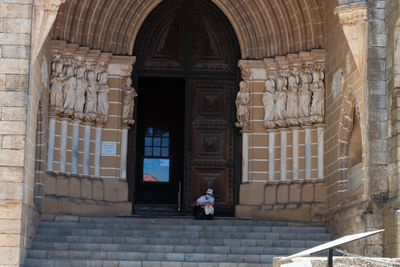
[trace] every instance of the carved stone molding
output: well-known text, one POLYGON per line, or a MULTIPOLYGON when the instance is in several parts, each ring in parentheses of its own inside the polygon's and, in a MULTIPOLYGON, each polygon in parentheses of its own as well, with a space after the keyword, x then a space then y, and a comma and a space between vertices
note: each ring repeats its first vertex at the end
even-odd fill
POLYGON ((35 61, 41 48, 49 33, 57 16, 57 12, 61 4, 65 3, 65 0, 35 0, 33 10, 33 17, 32 40, 32 61, 35 61))
POLYGON ((107 71, 109 63, 112 59, 112 54, 108 53, 102 53, 98 50, 91 50, 87 47, 80 47, 75 44, 68 44, 64 41, 52 41, 51 45, 52 55, 52 69, 50 91, 50 104, 49 111, 51 116, 56 117, 72 119, 78 121, 95 122, 100 125, 104 124, 108 118, 109 99, 108 98, 109 88, 107 83, 108 79, 108 75, 107 71))
MULTIPOLYGON (((289 54, 286 56, 279 56, 272 58, 265 58, 262 60, 240 60, 238 64, 242 72, 242 77, 245 83, 254 82, 263 82, 265 85, 265 91, 262 97, 262 101, 264 108, 264 124, 267 130, 292 127, 318 125, 324 123, 325 109, 325 85, 324 81, 325 55, 325 50, 313 50, 311 51, 305 51, 295 54, 289 54)), ((237 113, 238 119, 236 126, 243 125, 237 113)), ((239 112, 239 106, 236 111, 239 112)), ((247 127, 240 127, 244 129, 247 127)))
POLYGON ((338 16, 351 51, 354 58, 357 66, 361 73, 364 73, 365 58, 366 50, 366 43, 367 21, 367 3, 363 2, 359 2, 348 5, 342 5, 337 7, 334 12, 338 16))
POLYGON ((241 71, 241 75, 242 79, 249 82, 250 81, 264 80, 266 79, 265 68, 263 63, 259 60, 239 60, 238 65, 241 71))

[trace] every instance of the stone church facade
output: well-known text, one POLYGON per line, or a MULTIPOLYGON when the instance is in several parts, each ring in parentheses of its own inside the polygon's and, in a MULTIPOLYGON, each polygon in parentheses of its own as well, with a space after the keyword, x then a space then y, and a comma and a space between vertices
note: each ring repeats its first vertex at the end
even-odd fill
POLYGON ((400 155, 399 150, 400 26, 400 0, 296 0, 278 1, 198 0, 194 1, 128 0, 0 0, 0 266, 18 266, 24 262, 40 220, 62 214, 85 216, 112 216, 133 214, 137 203, 146 203, 146 196, 173 190, 172 199, 185 212, 190 212, 190 204, 198 194, 211 187, 215 190, 218 209, 229 215, 266 220, 284 220, 308 222, 326 222, 331 233, 336 237, 369 230, 385 229, 384 235, 356 243, 349 247, 352 252, 374 256, 399 257, 399 173, 400 155), (173 98, 174 103, 183 102, 178 136, 183 149, 177 150, 171 145, 154 145, 157 140, 168 140, 170 132, 148 135, 142 130, 146 103, 144 85, 150 78, 155 77, 181 79, 186 96, 173 98), (165 148, 171 149, 162 159, 181 167, 169 173, 172 186, 155 189, 142 182, 147 147, 162 154, 165 148), (194 5, 185 11, 200 17, 206 32, 195 32, 187 25, 171 36, 172 28, 196 23, 179 13, 181 7, 194 5), (179 47, 180 34, 189 36, 181 47, 206 51, 197 59, 195 54, 182 55, 185 67, 179 68, 180 55, 173 47, 179 47), (206 41, 190 42, 195 35, 207 36, 206 41), (149 147, 145 141, 149 135, 153 142, 149 147), (181 178, 172 181, 181 168, 181 178))

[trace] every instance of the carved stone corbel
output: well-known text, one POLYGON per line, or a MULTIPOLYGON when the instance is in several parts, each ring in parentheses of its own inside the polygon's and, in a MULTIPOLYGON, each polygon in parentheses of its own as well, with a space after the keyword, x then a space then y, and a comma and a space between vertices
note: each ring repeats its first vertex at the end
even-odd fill
POLYGON ((342 5, 337 7, 334 12, 338 16, 348 43, 356 64, 361 73, 364 73, 365 58, 366 50, 366 44, 367 22, 367 2, 360 2, 348 5, 342 5))
POLYGON ((41 48, 49 33, 53 25, 57 15, 57 12, 61 4, 65 3, 65 0, 35 0, 33 10, 34 10, 33 15, 32 43, 32 61, 35 61, 41 48))

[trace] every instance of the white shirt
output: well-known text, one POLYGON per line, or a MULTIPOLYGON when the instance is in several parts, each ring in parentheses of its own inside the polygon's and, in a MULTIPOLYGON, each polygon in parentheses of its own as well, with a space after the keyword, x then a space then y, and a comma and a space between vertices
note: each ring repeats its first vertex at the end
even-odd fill
POLYGON ((206 202, 211 202, 212 205, 214 205, 214 197, 211 196, 206 194, 207 195, 200 196, 196 201, 196 203, 200 205, 206 202))

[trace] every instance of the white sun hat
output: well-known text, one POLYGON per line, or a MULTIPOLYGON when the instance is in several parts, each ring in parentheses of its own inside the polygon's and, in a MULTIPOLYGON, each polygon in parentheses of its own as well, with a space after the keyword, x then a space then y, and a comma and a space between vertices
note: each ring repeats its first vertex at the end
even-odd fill
POLYGON ((213 196, 213 190, 212 189, 208 189, 206 192, 206 194, 210 194, 209 195, 213 196))

